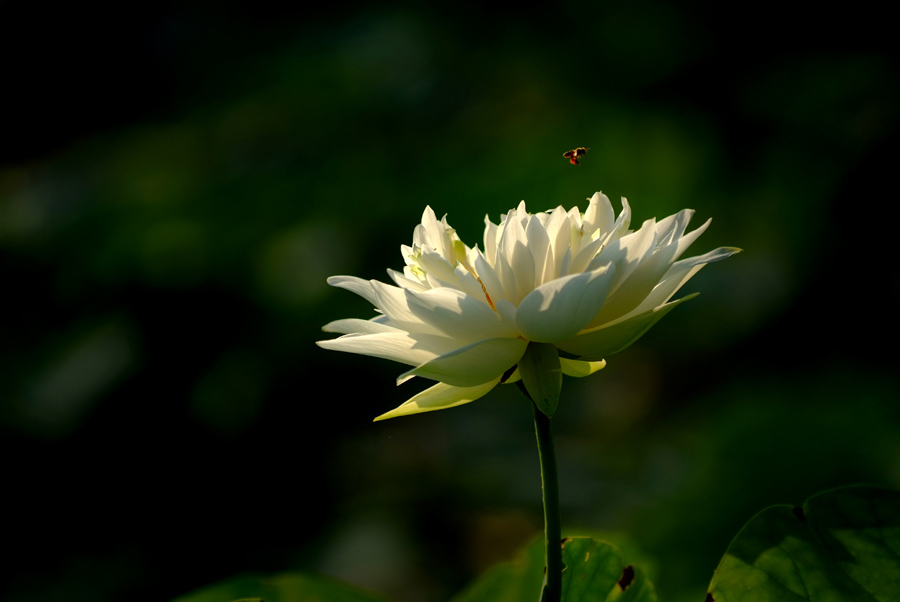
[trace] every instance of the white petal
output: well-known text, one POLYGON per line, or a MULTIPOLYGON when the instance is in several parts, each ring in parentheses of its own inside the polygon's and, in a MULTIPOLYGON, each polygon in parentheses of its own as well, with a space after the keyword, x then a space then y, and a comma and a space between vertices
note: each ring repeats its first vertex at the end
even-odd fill
POLYGON ((668 245, 675 241, 679 240, 683 235, 684 231, 694 214, 694 210, 689 209, 685 209, 675 214, 665 218, 657 223, 657 229, 659 246, 668 245))
POLYGON ((383 332, 403 332, 389 325, 369 320, 351 318, 333 321, 322 327, 323 331, 328 332, 346 334, 371 334, 383 332))
POLYGON ((626 348, 638 339, 668 312, 679 304, 696 296, 694 294, 661 306, 657 308, 616 324, 585 332, 567 340, 556 343, 557 347, 562 350, 585 358, 605 358, 626 348))
POLYGON ((376 295, 371 281, 366 280, 353 276, 337 275, 339 276, 332 276, 327 279, 327 283, 332 286, 350 291, 366 299, 373 305, 377 307, 376 295))
POLYGON ((473 273, 467 271, 461 267, 457 267, 456 271, 458 280, 457 285, 458 290, 477 299, 482 303, 489 305, 485 291, 481 283, 473 273))
POLYGON ((535 262, 527 245, 528 241, 521 221, 513 216, 505 222, 498 249, 498 274, 504 289, 506 298, 514 302, 520 302, 535 286, 535 262))
POLYGON ((455 286, 457 278, 455 272, 455 263, 448 262, 442 254, 426 248, 421 251, 419 259, 419 264, 429 276, 435 278, 443 284, 449 286, 455 286))
POLYGON ((672 244, 656 250, 641 260, 628 278, 613 292, 609 296, 606 303, 597 315, 592 319, 587 328, 593 328, 615 320, 629 313, 641 304, 659 283, 672 264, 678 245, 672 244))
POLYGON ((504 290, 496 271, 488 262, 484 256, 480 256, 476 258, 474 267, 477 274, 487 293, 495 304, 499 300, 506 298, 504 290))
POLYGON ((693 231, 677 240, 677 250, 675 254, 675 259, 678 259, 687 249, 709 226, 712 220, 710 219, 693 231))
POLYGON ((599 231, 599 239, 605 239, 613 228, 615 220, 615 215, 611 204, 607 196, 597 191, 592 197, 583 219, 583 231, 585 236, 592 236, 594 232, 599 231))
POLYGON ((615 222, 612 230, 604 241, 605 246, 611 243, 611 242, 628 234, 631 220, 631 208, 625 197, 621 197, 621 201, 623 208, 615 222))
POLYGON ((588 271, 588 267, 593 259, 602 248, 602 242, 599 238, 595 240, 590 240, 583 244, 577 255, 571 261, 567 269, 568 273, 578 273, 588 271))
POLYGON ((545 283, 564 275, 562 268, 563 261, 569 249, 571 241, 571 225, 566 211, 560 206, 551 212, 545 227, 549 237, 552 256, 552 263, 548 262, 545 267, 541 282, 545 283))
POLYGON ((466 344, 490 338, 516 338, 519 334, 514 322, 505 321, 482 299, 475 298, 455 289, 441 288, 419 293, 407 290, 407 299, 410 310, 419 319, 449 337, 457 339, 466 344))
POLYGON ((396 285, 402 288, 408 288, 414 290, 420 291, 428 289, 418 281, 411 278, 407 274, 402 274, 392 269, 388 269, 387 272, 396 285))
POLYGON ((642 261, 652 253, 656 246, 656 227, 654 218, 645 221, 639 230, 610 242, 598 256, 589 264, 589 269, 595 269, 608 262, 614 263, 616 267, 616 278, 611 289, 614 291, 626 280, 642 261))
POLYGON ((413 239, 414 243, 421 247, 427 247, 433 250, 446 259, 450 259, 453 255, 452 243, 448 231, 448 227, 446 223, 446 216, 439 222, 430 206, 426 206, 420 225, 415 228, 413 239))
POLYGON ((443 383, 439 383, 416 395, 395 409, 379 416, 374 421, 378 421, 396 417, 450 408, 465 404, 481 398, 493 389, 499 382, 499 378, 473 387, 456 387, 443 383))
POLYGON ((540 285, 546 263, 552 263, 552 253, 550 249, 550 240, 546 230, 538 216, 530 216, 525 230, 525 234, 527 239, 527 246, 532 256, 534 268, 534 279, 532 283, 532 287, 536 284, 540 285))
POLYGON ((516 316, 517 325, 524 336, 531 341, 550 343, 572 337, 587 325, 603 305, 615 275, 615 266, 609 265, 595 271, 567 276, 554 280, 539 287, 530 293, 519 305, 516 316))
POLYGON ((507 370, 518 362, 527 347, 527 342, 521 339, 497 338, 481 341, 447 353, 422 364, 400 376, 398 380, 405 380, 411 376, 419 376, 443 382, 454 386, 467 387, 479 385, 500 377, 507 370))
POLYGON ((490 265, 495 266, 495 261, 497 253, 497 248, 499 236, 497 225, 490 221, 489 217, 485 214, 484 254, 490 265))
POLYGON ((571 225, 576 232, 580 233, 582 229, 582 216, 580 211, 577 206, 573 206, 567 213, 569 217, 571 225))
POLYGON ((412 334, 401 331, 390 331, 370 334, 349 334, 330 340, 318 341, 317 345, 326 349, 383 358, 414 366, 427 362, 452 350, 458 343, 452 339, 432 335, 412 334))
MULTIPOLYGON (((512 303, 504 299, 499 299, 494 302, 495 309, 503 321, 515 324, 517 309, 512 303)), ((517 331, 517 337, 522 334, 517 331)))
POLYGON ((638 313, 652 309, 666 302, 695 274, 708 263, 719 261, 738 253, 741 249, 730 247, 722 247, 702 255, 675 262, 664 275, 660 282, 633 313, 638 313))
POLYGON ((388 324, 402 330, 418 333, 441 335, 440 331, 422 322, 409 308, 406 293, 407 289, 403 289, 372 280, 371 284, 375 293, 376 305, 388 319, 388 324))

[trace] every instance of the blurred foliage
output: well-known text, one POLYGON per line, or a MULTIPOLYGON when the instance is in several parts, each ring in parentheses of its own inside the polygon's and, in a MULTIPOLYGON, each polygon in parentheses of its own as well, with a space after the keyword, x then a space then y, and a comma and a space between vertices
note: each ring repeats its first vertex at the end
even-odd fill
POLYGON ((297 573, 287 573, 274 576, 263 576, 245 575, 210 586, 180 597, 173 602, 382 602, 383 599, 366 592, 341 584, 325 578, 297 573))
MULTIPOLYGON (((842 599, 894 599, 900 587, 896 578, 900 571, 900 560, 896 545, 900 531, 900 492, 869 486, 850 486, 823 492, 809 498, 802 506, 775 505, 758 512, 737 534, 717 567, 705 599, 709 602, 813 600, 826 596, 842 599)), ((648 574, 653 572, 652 564, 634 563, 635 555, 591 537, 567 537, 562 540, 562 600, 629 600, 653 602, 658 599, 648 574)), ((311 574, 285 573, 272 576, 245 575, 220 582, 178 598, 175 602, 214 602, 225 600, 244 602, 334 601, 370 602, 379 599, 368 593, 311 574)), ((456 602, 531 602, 540 598, 547 574, 544 537, 537 537, 512 559, 492 567, 452 599, 456 602)))
POLYGON ((427 203, 471 244, 479 241, 484 214, 494 219, 524 198, 532 210, 581 203, 596 190, 630 198, 637 222, 690 207, 714 222, 692 251, 734 244, 746 253, 698 273, 684 292, 702 291, 599 373, 581 382, 566 380, 556 419, 564 527, 627 532, 660 566, 654 580, 662 600, 699 600, 731 536, 758 508, 854 481, 900 486, 900 437, 893 308, 900 292, 892 231, 900 91, 892 22, 872 6, 796 15, 786 5, 756 6, 736 20, 716 7, 643 0, 635 3, 571 3, 534 10, 389 3, 286 8, 270 3, 38 4, 15 1, 2 4, 9 107, 0 168, 0 249, 6 316, 0 340, 0 445, 6 458, 4 540, 16 553, 0 579, 0 598, 19 601, 165 600, 243 571, 316 570, 403 602, 445 600, 487 567, 505 558, 541 529, 540 483, 529 408, 515 390, 502 389, 467 407, 374 425, 369 420, 412 396, 416 384, 393 388, 396 364, 328 353, 312 345, 332 318, 372 315, 363 300, 324 285, 332 273, 385 279, 427 203), (592 149, 577 168, 560 156, 575 145, 592 149))
MULTIPOLYGON (((621 551, 607 543, 586 537, 563 539, 563 572, 561 602, 574 602, 580 600, 619 600, 623 602, 656 602, 657 598, 652 584, 641 568, 627 563, 621 551)), ((541 598, 545 569, 545 545, 542 539, 533 542, 518 554, 515 559, 492 568, 457 596, 453 598, 453 602, 530 602, 541 598)))

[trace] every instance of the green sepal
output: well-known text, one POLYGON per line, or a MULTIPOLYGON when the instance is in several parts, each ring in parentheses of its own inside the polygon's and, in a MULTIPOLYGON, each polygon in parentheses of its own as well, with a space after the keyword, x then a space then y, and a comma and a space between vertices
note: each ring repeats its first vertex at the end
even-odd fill
POLYGON ((554 414, 558 406, 562 383, 562 372, 557 348, 553 344, 530 342, 523 356, 519 361, 518 365, 523 384, 532 400, 541 412, 550 418, 554 414))

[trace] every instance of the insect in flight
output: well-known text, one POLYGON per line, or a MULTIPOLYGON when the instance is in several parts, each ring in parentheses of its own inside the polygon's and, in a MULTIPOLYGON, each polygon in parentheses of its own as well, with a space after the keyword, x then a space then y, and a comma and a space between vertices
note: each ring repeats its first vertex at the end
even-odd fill
POLYGON ((578 159, 584 156, 589 149, 584 147, 579 147, 568 151, 563 154, 564 157, 569 159, 569 160, 572 165, 579 165, 578 159))

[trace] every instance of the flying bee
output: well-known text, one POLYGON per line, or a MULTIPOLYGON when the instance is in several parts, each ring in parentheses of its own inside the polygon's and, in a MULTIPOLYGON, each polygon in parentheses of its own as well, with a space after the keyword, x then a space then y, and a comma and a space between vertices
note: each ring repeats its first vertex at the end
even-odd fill
POLYGON ((589 149, 584 147, 579 147, 568 151, 563 154, 564 157, 569 159, 570 163, 573 165, 579 165, 578 159, 584 156, 589 149))

